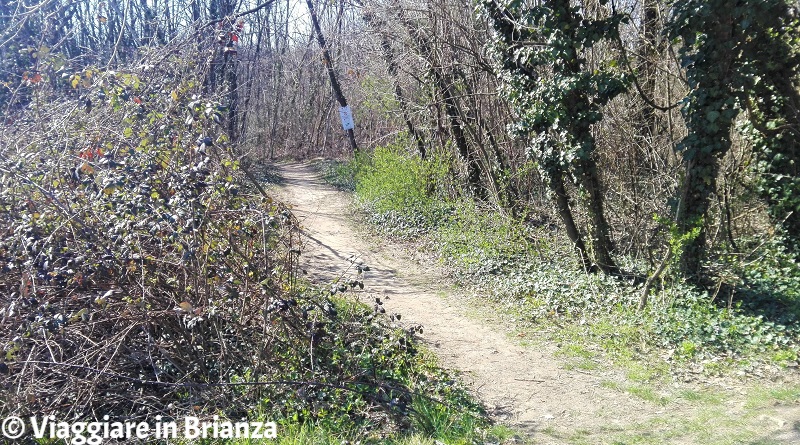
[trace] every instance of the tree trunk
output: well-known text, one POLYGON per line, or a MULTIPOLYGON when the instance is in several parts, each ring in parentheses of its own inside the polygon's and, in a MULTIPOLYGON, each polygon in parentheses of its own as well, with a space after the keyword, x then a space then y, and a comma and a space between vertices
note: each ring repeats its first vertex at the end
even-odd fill
MULTIPOLYGON (((346 99, 342 91, 335 72, 327 44, 321 29, 319 22, 312 0, 306 0, 317 41, 321 49, 324 63, 327 69, 328 75, 335 98, 341 107, 343 108, 348 106, 346 99)), ((358 147, 354 135, 354 129, 349 129, 345 131, 351 147, 354 153, 358 151, 358 147)))
POLYGON ((683 111, 689 134, 678 147, 684 157, 685 175, 683 183, 683 198, 676 215, 676 221, 683 246, 679 262, 680 271, 688 279, 699 282, 703 274, 701 268, 706 252, 706 220, 712 194, 716 192, 716 180, 719 169, 719 161, 731 148, 731 132, 738 110, 734 109, 729 99, 733 97, 734 65, 735 56, 732 52, 736 44, 732 12, 736 2, 729 0, 714 19, 701 22, 702 29, 693 29, 689 32, 703 32, 708 36, 705 44, 697 50, 696 60, 687 71, 687 78, 697 86, 688 94, 687 105, 683 111), (713 122, 708 119, 713 115, 713 122))
POLYGON ((426 35, 422 32, 409 20, 405 16, 403 10, 399 9, 400 18, 411 36, 415 41, 418 52, 427 66, 428 73, 432 78, 437 94, 441 95, 452 136, 460 158, 466 164, 467 174, 467 186, 471 195, 481 200, 486 200, 487 192, 481 180, 481 174, 480 163, 468 145, 459 115, 460 115, 458 104, 452 90, 453 80, 444 74, 441 69, 436 67, 430 42, 426 35))
POLYGON ((467 183, 470 193, 477 198, 482 200, 486 199, 486 190, 481 180, 480 164, 473 152, 469 147, 459 116, 459 112, 458 105, 452 91, 452 80, 443 76, 439 71, 434 69, 432 74, 443 100, 445 106, 445 110, 450 124, 450 129, 459 154, 463 162, 465 162, 467 167, 467 183))
POLYGON ((224 57, 225 82, 227 89, 228 106, 226 124, 228 135, 233 143, 239 139, 238 124, 238 116, 237 112, 238 104, 238 59, 234 53, 226 53, 224 57))
POLYGON ((676 218, 679 233, 685 238, 679 261, 679 267, 682 275, 695 281, 702 275, 701 268, 706 249, 706 219, 711 194, 716 190, 716 179, 719 167, 716 158, 712 156, 705 156, 694 161, 690 161, 686 163, 682 192, 683 197, 676 218))
MULTIPOLYGON (((642 56, 640 72, 642 93, 650 100, 654 99, 657 73, 656 66, 661 46, 659 40, 662 28, 659 22, 658 0, 643 0, 643 35, 640 52, 642 56)), ((641 129, 646 136, 654 136, 657 132, 656 118, 653 107, 648 104, 643 104, 641 114, 641 129)))
MULTIPOLYGON (((609 227, 603 208, 604 195, 598 175, 598 167, 593 154, 596 150, 596 143, 592 133, 592 129, 587 121, 576 121, 570 130, 574 143, 581 146, 575 161, 575 169, 578 175, 579 184, 586 193, 585 205, 589 218, 588 233, 593 257, 599 269, 606 273, 616 273, 618 268, 611 255, 614 249, 609 227)), ((578 115, 586 111, 591 101, 584 92, 575 91, 566 98, 566 106, 574 115, 578 115)), ((576 78, 585 70, 578 56, 580 48, 572 48, 573 57, 566 61, 566 67, 576 78)), ((553 2, 554 8, 566 11, 570 10, 568 0, 558 0, 553 2)), ((576 33, 579 28, 579 18, 572 13, 571 18, 572 24, 570 32, 576 33)), ((573 42, 578 40, 572 37, 573 42)))
POLYGON ((584 270, 593 272, 595 269, 586 251, 585 245, 574 220, 570 205, 568 196, 565 189, 563 176, 560 172, 549 176, 548 180, 549 186, 554 195, 556 206, 563 223, 564 223, 567 235, 580 256, 584 270))
POLYGON ((783 117, 786 123, 779 129, 762 131, 768 140, 775 145, 768 157, 765 152, 759 153, 761 158, 767 158, 765 171, 761 174, 768 176, 764 179, 761 193, 769 205, 772 218, 786 230, 786 245, 800 254, 800 94, 789 77, 775 78, 771 80, 776 84, 775 89, 782 95, 784 100, 773 108, 777 110, 777 115, 783 117))
POLYGON ((613 244, 610 234, 610 229, 604 213, 603 206, 604 198, 603 191, 596 173, 596 166, 593 161, 586 164, 591 164, 583 167, 588 170, 580 178, 581 186, 585 191, 587 195, 586 202, 586 207, 589 218, 588 230, 594 259, 599 269, 608 274, 617 272, 618 268, 611 255, 613 244))
POLYGON ((427 155, 425 144, 422 136, 415 128, 410 116, 408 103, 403 94, 402 88, 397 78, 397 65, 393 51, 388 36, 380 27, 385 26, 385 22, 375 17, 374 14, 365 11, 362 15, 364 20, 380 37, 383 56, 387 64, 387 70, 392 79, 394 86, 394 94, 400 108, 401 113, 409 132, 409 134, 415 141, 419 152, 422 159, 425 159, 427 155))

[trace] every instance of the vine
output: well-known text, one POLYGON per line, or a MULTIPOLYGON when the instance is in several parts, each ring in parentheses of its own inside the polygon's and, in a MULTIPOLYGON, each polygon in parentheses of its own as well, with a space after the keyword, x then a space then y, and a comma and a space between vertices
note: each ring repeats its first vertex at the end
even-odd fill
POLYGON ((590 128, 603 119, 602 107, 627 89, 631 77, 619 73, 614 69, 616 63, 610 62, 594 70, 587 69, 587 61, 583 55, 597 44, 618 39, 620 25, 628 21, 628 16, 612 10, 607 18, 591 19, 584 17, 580 8, 570 6, 569 0, 549 0, 531 8, 521 1, 512 1, 504 5, 494 0, 488 0, 483 3, 494 28, 493 48, 501 65, 497 70, 503 83, 502 93, 510 102, 518 117, 511 130, 518 137, 529 140, 528 155, 533 158, 555 194, 558 207, 572 241, 581 251, 583 243, 574 224, 563 184, 564 178, 570 178, 579 185, 586 198, 585 206, 590 218, 589 233, 596 266, 607 273, 617 271, 611 255, 612 245, 602 207, 603 196, 599 181, 595 159, 596 143, 590 128))
MULTIPOLYGON (((673 3, 672 16, 666 28, 669 38, 682 41, 679 52, 691 91, 684 100, 682 112, 689 132, 675 148, 682 155, 685 168, 682 203, 677 214, 677 223, 682 234, 696 231, 698 222, 706 218, 711 196, 715 192, 720 160, 731 148, 731 132, 736 118, 745 106, 752 103, 758 112, 751 114, 757 127, 776 126, 789 110, 785 107, 787 96, 798 95, 794 88, 778 87, 780 83, 792 78, 799 62, 784 42, 791 28, 786 22, 788 8, 784 0, 751 1, 721 0, 678 0, 673 3)), ((762 178, 764 193, 775 214, 782 213, 797 199, 785 193, 798 185, 796 179, 784 181, 773 173, 779 171, 790 173, 782 161, 787 150, 786 139, 771 136, 770 132, 755 131, 754 136, 759 148, 757 156, 765 174, 762 178)), ((681 255, 681 271, 687 277, 699 277, 706 246, 705 228, 700 227, 699 234, 686 246, 681 255)))

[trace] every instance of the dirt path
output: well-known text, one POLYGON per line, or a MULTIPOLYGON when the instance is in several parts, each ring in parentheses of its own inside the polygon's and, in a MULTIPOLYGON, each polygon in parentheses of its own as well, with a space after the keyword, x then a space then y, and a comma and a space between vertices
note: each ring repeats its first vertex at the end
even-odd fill
POLYGON ((554 444, 563 443, 577 431, 590 443, 605 443, 604 435, 626 430, 664 415, 665 408, 610 388, 607 382, 617 380, 612 371, 585 373, 575 370, 565 371, 561 361, 554 358, 555 346, 523 347, 516 343, 508 334, 465 314, 467 309, 453 288, 412 260, 397 247, 383 241, 370 239, 354 230, 348 196, 331 188, 322 181, 309 164, 278 164, 278 172, 285 182, 275 190, 280 198, 293 206, 293 211, 301 222, 306 240, 300 266, 307 269, 313 282, 328 283, 352 265, 348 259, 355 255, 372 268, 365 276, 366 293, 359 298, 371 299, 378 295, 384 300, 387 311, 401 313, 403 325, 418 324, 424 327, 422 338, 440 358, 443 365, 459 371, 495 418, 531 436, 538 443, 554 444))

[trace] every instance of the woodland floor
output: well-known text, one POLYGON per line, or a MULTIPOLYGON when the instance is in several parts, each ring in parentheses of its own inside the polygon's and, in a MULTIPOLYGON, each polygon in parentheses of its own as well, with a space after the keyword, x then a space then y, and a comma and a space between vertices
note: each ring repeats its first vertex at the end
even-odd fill
MULTIPOLYGON (((659 443, 666 438, 668 443, 681 444, 697 443, 707 429, 720 428, 728 430, 715 432, 711 437, 725 439, 717 443, 800 444, 800 407, 796 403, 772 404, 755 412, 746 410, 742 388, 729 384, 718 384, 716 390, 727 394, 722 404, 711 408, 727 418, 748 414, 746 422, 720 423, 714 415, 704 422, 707 406, 681 399, 665 404, 645 400, 623 390, 625 378, 622 372, 611 368, 588 372, 567 367, 555 344, 523 337, 513 328, 497 322, 490 308, 474 307, 465 296, 471 291, 453 286, 436 266, 419 260, 413 246, 403 245, 371 235, 357 224, 358 216, 353 214, 350 195, 328 186, 309 163, 280 163, 276 166, 281 182, 272 191, 290 206, 302 225, 303 245, 300 264, 312 282, 326 284, 353 269, 352 258, 358 258, 371 268, 364 277, 365 290, 356 294, 363 301, 371 304, 376 297, 382 299, 388 313, 400 313, 402 326, 422 325, 425 331, 419 337, 439 358, 442 366, 457 371, 484 404, 493 419, 518 431, 530 442, 542 444, 582 443, 659 443), (736 441, 738 427, 748 428, 747 442, 736 441), (687 431, 681 432, 684 421, 687 431)), ((703 390, 701 382, 671 384, 656 391, 703 390)))

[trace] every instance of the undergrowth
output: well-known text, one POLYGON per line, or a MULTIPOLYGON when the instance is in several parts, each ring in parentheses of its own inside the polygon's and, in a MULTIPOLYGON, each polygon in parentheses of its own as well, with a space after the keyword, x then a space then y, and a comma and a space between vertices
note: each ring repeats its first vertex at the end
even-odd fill
MULTIPOLYGON (((260 404, 251 410, 248 418, 277 422, 278 444, 358 443, 367 444, 423 444, 430 443, 467 444, 492 442, 509 434, 491 425, 483 409, 453 375, 441 368, 433 355, 417 345, 413 330, 404 330, 390 323, 389 319, 371 307, 357 301, 347 293, 338 293, 334 296, 321 298, 329 305, 313 310, 306 300, 285 309, 309 314, 301 318, 315 321, 320 337, 319 343, 313 346, 289 345, 273 362, 288 364, 280 373, 285 378, 309 382, 303 385, 279 387, 261 391, 260 404)), ((248 444, 252 442, 245 439, 215 440, 206 443, 248 444)))
MULTIPOLYGON (((0 385, 0 416, 53 416, 59 420, 96 421, 107 415, 113 420, 144 421, 179 419, 188 416, 277 420, 284 429, 286 443, 358 441, 372 443, 420 438, 421 443, 439 440, 449 443, 479 443, 489 431, 485 414, 459 383, 418 350, 413 333, 399 328, 373 308, 357 303, 344 287, 336 290, 308 288, 298 277, 299 227, 294 216, 253 181, 239 147, 224 130, 225 107, 203 87, 204 73, 192 68, 194 44, 166 52, 163 65, 136 64, 134 68, 111 71, 97 68, 75 72, 75 83, 62 75, 59 88, 37 87, 37 105, 12 124, 0 128, 0 385)), ((428 196, 416 189, 392 202, 398 206, 428 196)), ((277 180, 267 171, 264 180, 277 180)))
POLYGON ((487 303, 514 314, 518 321, 529 328, 547 333, 550 339, 571 344, 587 344, 593 355, 603 355, 631 367, 641 357, 666 362, 667 366, 653 366, 654 372, 640 374, 639 379, 650 380, 660 374, 701 368, 706 374, 720 374, 731 370, 756 372, 764 366, 796 367, 800 348, 800 328, 796 322, 800 309, 800 268, 795 258, 780 249, 780 242, 764 243, 746 268, 735 262, 724 265, 729 272, 714 294, 668 278, 662 279, 645 312, 635 310, 643 288, 639 281, 585 273, 565 237, 550 226, 535 226, 507 216, 493 207, 475 205, 473 200, 450 192, 453 180, 444 156, 422 160, 401 142, 348 161, 323 164, 323 170, 330 183, 341 183, 343 172, 351 182, 347 189, 355 191, 357 205, 374 228, 385 235, 414 240, 427 248, 458 281, 477 288, 487 303))

